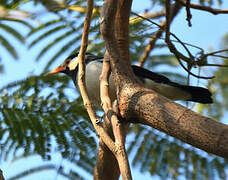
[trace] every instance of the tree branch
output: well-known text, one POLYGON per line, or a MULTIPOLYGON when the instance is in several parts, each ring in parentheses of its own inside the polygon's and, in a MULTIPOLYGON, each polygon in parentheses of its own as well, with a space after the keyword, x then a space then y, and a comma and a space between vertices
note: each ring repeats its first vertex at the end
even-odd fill
POLYGON ((190 10, 190 0, 186 0, 186 6, 187 18, 186 19, 188 22, 189 27, 191 27, 192 26, 191 21, 192 16, 190 10))
POLYGON ((87 48, 89 29, 92 14, 93 6, 93 0, 88 0, 87 8, 88 8, 86 15, 84 26, 80 51, 78 57, 79 65, 79 69, 78 84, 83 101, 88 113, 93 125, 96 130, 98 134, 102 139, 108 147, 112 152, 115 152, 115 147, 114 143, 110 137, 105 131, 96 115, 93 109, 90 101, 88 95, 87 91, 85 87, 85 69, 84 62, 83 62, 85 54, 87 48))
POLYGON ((119 121, 117 117, 117 112, 116 112, 112 109, 111 102, 108 91, 109 78, 111 71, 109 61, 109 56, 107 52, 106 51, 105 57, 103 63, 102 73, 100 77, 100 89, 101 93, 100 93, 102 105, 105 114, 107 118, 112 123, 112 127, 115 140, 115 143, 117 150, 115 154, 116 157, 118 162, 120 171, 123 179, 132 179, 131 174, 130 168, 127 155, 126 152, 125 147, 126 129, 128 128, 129 124, 119 123, 119 121))
POLYGON ((187 7, 188 6, 191 8, 200 10, 209 12, 215 15, 220 14, 228 14, 228 9, 218 9, 212 8, 208 6, 204 6, 192 3, 189 3, 189 6, 188 3, 186 1, 180 0, 175 0, 178 2, 182 4, 182 5, 187 7))
MULTIPOLYGON (((113 180, 119 180, 120 170, 116 157, 114 155, 103 142, 101 138, 100 140, 99 145, 99 148, 97 160, 94 172, 94 178, 97 180, 104 180, 108 179, 113 180), (112 162, 111 164, 109 163, 112 162)), ((107 116, 108 112, 112 111, 111 106, 111 101, 109 97, 109 77, 111 72, 109 64, 109 57, 106 51, 103 62, 102 74, 100 76, 100 91, 101 105, 104 110, 105 113, 104 118, 104 126, 106 130, 113 140, 114 141, 115 139, 113 134, 112 127, 111 123, 107 116)))
MULTIPOLYGON (((150 53, 153 49, 158 38, 159 39, 162 35, 162 34, 165 29, 166 25, 166 21, 164 21, 160 23, 159 28, 160 28, 156 33, 156 34, 151 37, 148 44, 144 50, 143 54, 142 55, 139 60, 139 64, 138 64, 140 67, 143 66, 143 65, 148 57, 150 53)), ((174 18, 178 13, 181 8, 180 4, 178 2, 174 4, 171 8, 171 22, 174 18)), ((148 19, 149 18, 145 17, 139 16, 144 19, 148 19)))
MULTIPOLYGON (((96 163, 94 170, 94 180, 117 180, 119 179, 120 171, 118 163, 114 155, 105 144, 100 137, 98 152, 96 163), (113 163, 110 163, 111 162, 113 163)), ((108 132, 108 133, 113 140, 114 140, 114 136, 113 135, 111 126, 107 126, 106 124, 106 120, 104 122, 104 127, 106 132, 108 132)), ((108 118, 104 118, 106 119, 108 118)))
MULTIPOLYGON (((126 119, 134 123, 138 122, 155 128, 183 141, 207 152, 212 153, 225 158, 228 158, 228 126, 203 116, 169 100, 166 98, 150 90, 144 88, 140 86, 137 80, 135 80, 134 75, 129 70, 128 63, 124 63, 128 58, 128 52, 119 49, 120 47, 126 50, 128 46, 124 45, 126 41, 120 38, 117 44, 116 40, 117 36, 123 37, 124 32, 114 34, 115 30, 115 25, 118 26, 117 30, 121 30, 121 26, 126 23, 115 23, 115 16, 117 0, 107 0, 104 4, 104 9, 101 26, 101 33, 104 39, 107 50, 109 53, 111 61, 112 72, 114 74, 120 113, 121 117, 126 119), (124 51, 127 55, 123 55, 124 51)), ((167 14, 166 39, 171 42, 169 38, 170 10, 169 11, 170 5, 168 0, 167 3, 167 14)))
POLYGON ((0 170, 0 180, 5 180, 1 169, 0 170))
POLYGON ((131 17, 130 20, 130 25, 135 24, 141 23, 142 19, 143 20, 140 16, 147 18, 151 18, 153 19, 160 18, 165 16, 165 10, 161 10, 161 11, 150 13, 147 12, 140 15, 134 12, 131 12, 131 14, 135 15, 135 17, 131 17))
POLYGON ((214 78, 214 76, 210 77, 198 76, 193 73, 187 68, 184 66, 181 60, 182 59, 186 61, 190 67, 194 65, 195 63, 195 62, 192 55, 185 45, 172 33, 170 33, 170 20, 171 22, 170 13, 170 0, 166 0, 166 22, 165 33, 166 31, 165 37, 165 41, 167 44, 169 48, 169 49, 175 56, 179 62, 182 68, 186 71, 191 75, 198 78, 205 79, 210 79, 214 78), (173 44, 170 39, 170 35, 172 35, 185 49, 189 55, 189 59, 188 57, 186 57, 179 52, 173 44))
POLYGON ((209 153, 212 153, 221 157, 228 158, 228 125, 223 124, 200 114, 192 111, 160 95, 156 95, 150 91, 143 90, 136 93, 134 95, 131 99, 132 99, 128 106, 129 110, 128 110, 126 115, 128 118, 133 117, 134 119, 137 118, 139 123, 145 124, 150 126, 176 138, 193 146, 203 150, 209 153))
POLYGON ((153 49, 157 40, 161 37, 165 26, 166 26, 166 21, 164 21, 160 23, 160 26, 163 27, 159 29, 156 33, 156 34, 151 37, 148 44, 145 48, 143 53, 139 60, 139 61, 138 65, 141 67, 142 67, 146 60, 149 56, 150 53, 153 49))
POLYGON ((130 124, 128 123, 122 123, 118 120, 116 115, 118 112, 117 101, 115 101, 113 105, 113 109, 116 114, 112 117, 114 117, 111 122, 112 122, 112 127, 115 139, 115 143, 117 147, 118 150, 116 154, 116 158, 117 158, 122 176, 123 179, 130 180, 132 179, 132 177, 129 163, 127 153, 126 154, 125 141, 127 132, 127 128, 128 130, 130 124))
POLYGON ((112 122, 112 128, 115 140, 115 144, 117 149, 117 151, 115 151, 115 156, 118 162, 120 171, 123 179, 132 179, 131 172, 125 148, 125 143, 126 133, 127 132, 122 130, 129 128, 127 124, 127 128, 125 124, 120 124, 118 119, 117 117, 117 113, 114 112, 111 105, 111 100, 109 96, 108 85, 109 87, 109 78, 111 71, 109 61, 109 56, 107 50, 104 58, 102 72, 100 78, 100 94, 102 107, 104 111, 106 117, 105 118, 112 122))
MULTIPOLYGON (((109 97, 108 90, 109 76, 111 71, 110 70, 110 66, 109 61, 106 61, 106 57, 104 63, 103 61, 103 66, 102 73, 100 77, 100 85, 102 106, 106 116, 112 124, 113 133, 114 135, 116 148, 118 149, 115 155, 117 159, 119 166, 120 171, 122 175, 123 179, 132 179, 131 174, 130 168, 127 155, 126 153, 125 146, 126 131, 123 130, 128 128, 128 124, 126 128, 125 124, 120 124, 116 114, 113 110, 111 105, 111 101, 109 97)), ((107 57, 108 55, 104 56, 107 57)))
MULTIPOLYGON (((134 78, 132 81, 132 76, 127 76, 125 77, 117 77, 118 86, 122 85, 118 100, 119 100, 119 107, 121 116, 129 120, 134 123, 138 122, 144 124, 148 125, 166 133, 185 142, 205 151, 211 153, 218 155, 222 157, 228 158, 228 126, 203 116, 175 103, 160 95, 150 90, 140 87, 138 83, 134 84, 134 78), (119 81, 123 79, 123 83, 119 81)), ((108 21, 105 19, 104 23, 108 25, 101 27, 101 31, 105 41, 107 49, 112 53, 111 63, 114 64, 111 69, 115 72, 121 72, 114 75, 118 76, 122 76, 122 74, 121 68, 127 71, 126 66, 118 66, 123 61, 119 61, 114 57, 118 57, 118 46, 115 42, 115 37, 110 30, 114 28, 108 26, 115 23, 112 21, 108 21), (113 43, 115 47, 111 47, 112 43, 113 43)), ((169 35, 169 22, 167 31, 167 36, 169 35)), ((166 21, 170 22, 169 16, 166 21)), ((167 8, 169 12, 169 4, 167 8)))

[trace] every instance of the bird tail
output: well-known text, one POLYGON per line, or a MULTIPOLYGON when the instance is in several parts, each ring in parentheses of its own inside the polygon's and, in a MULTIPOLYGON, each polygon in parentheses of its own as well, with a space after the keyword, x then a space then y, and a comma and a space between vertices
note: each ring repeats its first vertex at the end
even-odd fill
POLYGON ((186 101, 191 101, 205 104, 209 104, 213 103, 212 94, 208 89, 200 87, 192 86, 186 86, 182 85, 181 90, 182 88, 185 92, 186 91, 191 94, 191 98, 188 100, 186 101))

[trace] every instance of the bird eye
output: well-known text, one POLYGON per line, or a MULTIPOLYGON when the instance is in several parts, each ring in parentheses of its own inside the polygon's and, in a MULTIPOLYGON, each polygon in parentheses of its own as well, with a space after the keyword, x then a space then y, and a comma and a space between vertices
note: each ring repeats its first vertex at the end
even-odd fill
POLYGON ((70 60, 67 60, 63 63, 66 65, 68 65, 70 62, 70 60))

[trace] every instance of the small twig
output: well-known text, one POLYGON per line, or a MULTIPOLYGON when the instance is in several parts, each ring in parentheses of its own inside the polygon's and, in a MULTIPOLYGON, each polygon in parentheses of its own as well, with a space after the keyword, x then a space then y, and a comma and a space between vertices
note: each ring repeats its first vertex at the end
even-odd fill
MULTIPOLYGON (((155 22, 154 22, 151 20, 147 18, 137 14, 137 13, 132 12, 132 13, 145 20, 157 26, 164 31, 165 30, 165 26, 160 25, 155 22)), ((175 37, 177 40, 178 41, 172 40, 172 41, 181 43, 180 42, 181 42, 182 46, 184 44, 190 46, 200 49, 202 52, 203 49, 194 45, 188 44, 190 43, 185 43, 181 41, 179 40, 180 39, 176 37, 178 36, 176 36, 171 32, 170 31, 170 35, 175 37)), ((181 59, 185 60, 186 62, 190 59, 188 58, 183 55, 181 55, 181 59)))
POLYGON ((79 65, 79 69, 78 84, 82 98, 88 113, 93 125, 96 130, 98 134, 111 151, 115 151, 115 147, 114 143, 107 133, 106 133, 104 129, 99 123, 99 121, 92 107, 91 103, 89 99, 88 94, 85 87, 85 68, 83 60, 84 58, 87 47, 89 30, 91 18, 92 17, 93 5, 93 0, 88 0, 87 7, 88 9, 86 15, 84 26, 80 51, 78 57, 79 65))
POLYGON ((156 40, 160 38, 163 32, 163 30, 166 24, 166 21, 164 21, 158 26, 163 27, 159 29, 156 33, 156 34, 151 37, 148 44, 145 48, 143 53, 139 60, 139 64, 137 64, 141 67, 142 67, 148 57, 150 53, 154 47, 156 42, 156 40))
MULTIPOLYGON (((222 49, 224 50, 220 50, 209 53, 205 54, 206 56, 213 55, 224 52, 228 52, 228 49, 222 49)), ((228 57, 224 56, 226 58, 228 58, 228 57)))
POLYGON ((202 55, 205 57, 212 56, 221 58, 226 59, 228 59, 228 56, 220 55, 217 54, 219 53, 228 52, 228 49, 222 49, 224 50, 220 50, 205 54, 202 55))
POLYGON ((170 40, 170 0, 166 0, 166 6, 165 4, 166 12, 166 19, 165 34, 166 32, 165 36, 165 40, 167 43, 171 43, 170 40))
POLYGON ((190 10, 190 0, 186 0, 186 6, 187 18, 186 19, 188 22, 189 27, 191 27, 192 26, 191 21, 192 16, 190 10))
MULTIPOLYGON (((159 25, 160 24, 158 24, 154 22, 149 19, 135 13, 134 14, 142 18, 143 19, 144 19, 153 24, 157 26, 164 31, 165 29, 165 25, 164 27, 159 25)), ((189 61, 189 58, 185 56, 176 50, 176 52, 180 58, 187 62, 189 61)), ((173 37, 174 34, 170 32, 170 36, 171 34, 173 37)), ((180 42, 179 38, 177 41, 178 42, 180 42)))
POLYGON ((222 50, 221 50, 205 54, 204 55, 203 51, 201 52, 200 57, 197 58, 196 64, 199 66, 216 66, 223 67, 227 67, 227 65, 221 64, 208 64, 207 61, 207 57, 211 56, 221 58, 223 58, 225 61, 227 57, 228 58, 227 56, 219 55, 217 53, 227 52, 228 50, 228 49, 224 49, 222 50))
MULTIPOLYGON (((169 18, 170 14, 170 0, 166 0, 166 20, 167 22, 165 31, 166 33, 165 40, 171 52, 174 53, 175 56, 184 70, 188 72, 189 74, 195 77, 205 79, 210 79, 214 78, 214 76, 210 77, 205 77, 196 75, 190 71, 189 70, 189 69, 185 67, 180 58, 182 58, 182 54, 178 52, 174 45, 172 43, 170 39, 170 16, 169 18)), ((189 60, 191 60, 192 55, 191 54, 185 46, 185 44, 184 46, 185 48, 189 54, 190 58, 186 58, 189 60)), ((173 33, 172 35, 179 41, 179 40, 173 33)), ((185 61, 189 64, 190 64, 191 61, 185 61)), ((182 44, 183 46, 183 43, 181 43, 182 44)))
MULTIPOLYGON (((150 18, 154 19, 159 18, 165 16, 165 11, 163 10, 160 11, 151 13, 146 13, 139 15, 144 17, 146 18, 150 18)), ((134 24, 140 23, 142 20, 143 19, 139 17, 137 13, 133 12, 130 13, 136 16, 135 17, 131 17, 130 19, 130 23, 131 25, 134 24), (135 15, 136 13, 137 15, 137 16, 135 15)))
POLYGON ((206 64, 203 66, 211 66, 224 67, 228 67, 228 65, 218 64, 206 64))
POLYGON ((197 78, 206 79, 212 79, 216 77, 214 76, 207 77, 201 76, 199 76, 193 73, 186 68, 178 56, 175 55, 182 68, 186 71, 191 75, 197 78))
MULTIPOLYGON (((189 56, 190 57, 186 59, 188 59, 188 61, 185 61, 189 64, 195 65, 194 64, 193 56, 186 46, 185 43, 182 42, 175 34, 171 33, 171 34, 177 41, 178 42, 182 45, 188 54, 189 56)), ((186 58, 182 59, 185 60, 185 59, 186 58)))
MULTIPOLYGON (((182 43, 186 45, 187 46, 188 46, 201 50, 199 51, 203 51, 203 49, 202 48, 192 44, 181 41, 182 43)), ((181 40, 173 40, 173 39, 170 41, 179 43, 180 41, 181 40)), ((174 33, 170 32, 171 36, 173 36, 173 34, 174 33)), ((162 38, 160 38, 164 40, 166 39, 162 38)), ((176 37, 177 37, 177 36, 176 35, 176 37)), ((179 39, 179 38, 178 37, 178 39, 179 39)))
MULTIPOLYGON (((225 60, 228 60, 228 57, 226 56, 221 55, 217 55, 213 54, 215 55, 209 55, 212 56, 222 58, 225 60)), ((208 55, 207 54, 207 56, 208 56, 208 55)))
POLYGON ((5 180, 1 169, 0 170, 0 180, 5 180))
MULTIPOLYGON (((166 23, 166 21, 164 21, 160 23, 159 26, 160 29, 156 32, 156 34, 151 37, 148 44, 145 48, 143 53, 139 60, 139 65, 140 67, 143 66, 144 63, 148 57, 150 53, 153 49, 157 40, 157 39, 161 38, 162 34, 165 29, 166 23)), ((170 8, 172 9, 171 18, 171 22, 178 13, 181 7, 180 6, 178 3, 176 3, 170 8)), ((147 17, 139 16, 138 17, 142 18, 142 17, 147 20, 149 19, 147 17)))
MULTIPOLYGON (((180 59, 184 60, 185 62, 189 64, 190 62, 192 65, 196 65, 201 66, 199 61, 193 61, 194 57, 193 56, 190 52, 186 46, 192 46, 192 47, 200 49, 202 52, 203 50, 203 49, 194 45, 190 45, 192 44, 182 42, 176 35, 171 32, 170 31, 170 35, 174 37, 177 40, 172 40, 173 42, 177 42, 181 44, 185 49, 190 57, 191 58, 187 57, 178 51, 172 43, 171 44, 169 47, 170 51, 175 54, 173 55, 180 57, 178 58, 177 58, 180 63, 180 59)), ((149 40, 152 42, 149 42, 149 43, 145 49, 145 50, 142 56, 139 61, 139 66, 142 66, 148 56, 150 52, 150 44, 152 44, 154 36, 149 40)), ((222 58, 228 58, 227 56, 218 55, 214 55, 217 53, 226 52, 228 51, 228 49, 223 49, 225 50, 221 50, 206 54, 204 54, 204 57, 209 56, 214 56, 222 58)), ((165 26, 160 25, 152 21, 151 20, 136 13, 132 12, 132 14, 133 14, 153 24, 154 24, 164 31, 165 26)), ((206 77, 198 76, 192 73, 189 73, 195 77, 199 77, 205 79, 210 79, 214 77, 206 77)), ((216 65, 215 63, 215 66, 226 67, 226 65, 216 65)), ((183 67, 184 66, 183 63, 179 64, 183 67)), ((203 66, 207 66, 206 62, 203 66)), ((208 65, 211 66, 213 65, 208 65)))
POLYGON ((135 12, 132 11, 131 14, 136 15, 134 16, 140 17, 140 18, 145 20, 159 27, 160 29, 161 27, 158 23, 154 22, 148 18, 144 16, 140 15, 135 12))
MULTIPOLYGON (((218 9, 212 8, 208 6, 204 6, 192 3, 189 4, 189 5, 191 8, 205 11, 209 12, 215 15, 220 14, 228 14, 228 9, 218 9)), ((187 6, 187 2, 182 0, 175 0, 180 3, 184 6, 187 6)))
POLYGON ((177 59, 182 68, 191 75, 197 78, 206 79, 212 79, 215 77, 213 76, 207 77, 203 76, 199 76, 195 74, 188 70, 189 69, 185 67, 181 60, 182 58, 181 54, 182 56, 182 54, 178 52, 174 45, 170 42, 169 44, 167 43, 170 50, 175 56, 177 59))
POLYGON ((103 65, 102 72, 100 76, 100 92, 101 104, 104 111, 107 116, 108 112, 108 111, 112 111, 111 100, 109 96, 109 78, 111 71, 110 67, 109 56, 107 52, 108 51, 106 51, 103 62, 103 65))

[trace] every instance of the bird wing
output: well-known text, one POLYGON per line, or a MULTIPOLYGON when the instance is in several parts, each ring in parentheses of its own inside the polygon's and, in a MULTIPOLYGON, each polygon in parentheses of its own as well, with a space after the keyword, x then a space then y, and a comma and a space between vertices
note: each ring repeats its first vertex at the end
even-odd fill
POLYGON ((132 65, 133 71, 135 75, 141 79, 145 78, 150 79, 157 83, 170 84, 170 85, 174 83, 171 81, 166 77, 162 75, 155 73, 143 68, 138 66, 132 65))

